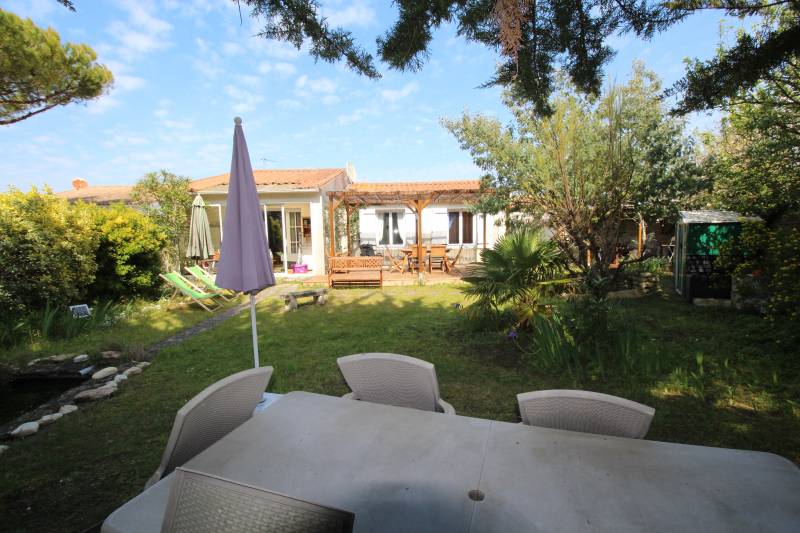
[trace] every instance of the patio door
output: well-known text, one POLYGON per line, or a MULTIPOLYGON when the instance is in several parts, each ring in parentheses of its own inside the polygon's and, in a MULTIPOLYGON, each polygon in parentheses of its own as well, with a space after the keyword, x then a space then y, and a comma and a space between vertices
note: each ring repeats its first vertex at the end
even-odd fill
POLYGON ((288 231, 287 236, 289 253, 291 261, 295 261, 302 262, 302 236, 303 234, 301 212, 298 210, 286 210, 288 231))

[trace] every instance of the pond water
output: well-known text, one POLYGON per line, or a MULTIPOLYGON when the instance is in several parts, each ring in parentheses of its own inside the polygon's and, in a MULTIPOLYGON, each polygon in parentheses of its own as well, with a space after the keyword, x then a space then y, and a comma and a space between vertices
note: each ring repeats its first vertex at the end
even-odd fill
POLYGON ((80 384, 84 380, 72 378, 65 379, 17 380, 5 383, 0 383, 0 424, 4 424, 54 398, 58 396, 65 391, 80 384))

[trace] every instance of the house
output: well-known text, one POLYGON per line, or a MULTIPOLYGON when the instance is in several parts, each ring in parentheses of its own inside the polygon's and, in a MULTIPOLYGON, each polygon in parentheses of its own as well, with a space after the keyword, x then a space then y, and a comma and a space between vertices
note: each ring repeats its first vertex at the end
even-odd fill
MULTIPOLYGON (((273 258, 275 270, 287 273, 297 263, 305 264, 313 272, 324 273, 325 259, 325 239, 323 210, 327 204, 327 193, 345 190, 355 177, 355 168, 350 164, 344 168, 253 170, 269 245, 273 258)), ((190 182, 190 191, 202 195, 206 205, 214 245, 218 250, 224 234, 223 226, 229 178, 229 172, 190 182)))
POLYGON ((416 244, 419 229, 422 245, 441 244, 462 249, 461 262, 470 262, 478 259, 478 250, 493 246, 504 232, 503 216, 471 212, 470 206, 478 197, 481 185, 478 180, 381 183, 355 182, 350 185, 339 197, 349 205, 359 206, 359 239, 361 244, 372 244, 385 253, 396 255, 397 250, 416 244), (421 207, 421 227, 418 228, 417 211, 421 207))
MULTIPOLYGON (((504 231, 501 217, 470 212, 469 205, 478 198, 479 184, 478 180, 388 183, 357 182, 355 167, 350 164, 343 168, 289 169, 253 170, 268 240, 276 272, 290 273, 295 263, 305 264, 312 273, 321 274, 325 272, 326 255, 341 253, 355 253, 359 244, 372 244, 392 255, 401 249, 417 243, 417 234, 421 235, 422 244, 446 244, 461 249, 461 263, 477 260, 479 249, 492 246, 504 231), (358 210, 359 243, 330 239, 330 228, 337 226, 329 208, 341 206, 350 214, 358 210), (416 215, 418 207, 422 213, 419 227, 416 215)), ((224 222, 229 175, 225 173, 189 182, 192 194, 200 194, 205 202, 215 248, 219 250, 224 234, 224 222)), ((130 202, 130 186, 90 186, 82 179, 73 189, 57 194, 73 201, 82 200, 105 204, 115 201, 130 202)))

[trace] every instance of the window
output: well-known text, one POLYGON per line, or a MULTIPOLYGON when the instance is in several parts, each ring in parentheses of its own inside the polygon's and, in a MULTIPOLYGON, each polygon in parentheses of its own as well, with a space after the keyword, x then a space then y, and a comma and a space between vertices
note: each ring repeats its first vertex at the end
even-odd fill
POLYGON ((473 220, 474 216, 473 213, 466 211, 452 211, 448 213, 448 244, 474 244, 473 220))
POLYGON ((402 219, 402 213, 394 212, 385 212, 378 215, 382 221, 382 229, 379 244, 384 245, 403 245, 403 239, 400 232, 399 223, 402 219))

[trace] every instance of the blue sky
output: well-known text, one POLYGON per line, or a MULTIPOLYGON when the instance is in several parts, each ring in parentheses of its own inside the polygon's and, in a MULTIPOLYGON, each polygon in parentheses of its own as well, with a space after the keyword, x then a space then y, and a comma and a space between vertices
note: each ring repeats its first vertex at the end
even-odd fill
MULTIPOLYGON (((77 13, 70 12, 53 0, 0 0, 1 7, 57 30, 63 40, 90 44, 115 75, 115 88, 95 103, 57 108, 12 126, 0 127, 0 187, 11 185, 24 189, 48 184, 56 191, 70 188, 70 181, 78 176, 94 184, 131 184, 148 171, 162 168, 197 179, 229 170, 234 115, 241 115, 254 168, 342 167, 352 160, 362 181, 409 181, 477 178, 481 173, 438 122, 440 117, 456 117, 464 110, 509 118, 500 101, 500 90, 476 88, 491 76, 498 57, 492 50, 459 39, 451 26, 436 32, 430 59, 420 73, 397 73, 380 64, 384 76, 378 82, 357 76, 343 66, 318 62, 288 45, 254 37, 259 25, 244 10, 242 24, 235 4, 227 0, 75 0, 77 13)), ((633 59, 641 58, 669 84, 680 77, 685 57, 710 57, 718 40, 720 13, 705 13, 694 17, 647 43, 630 36, 613 36, 611 43, 619 52, 606 71, 606 81, 626 81, 633 59)), ((331 0, 322 3, 329 20, 353 30, 362 45, 374 52, 374 41, 397 17, 392 3, 373 0, 331 0)), ((694 116, 691 127, 714 127, 716 116, 694 116)))

